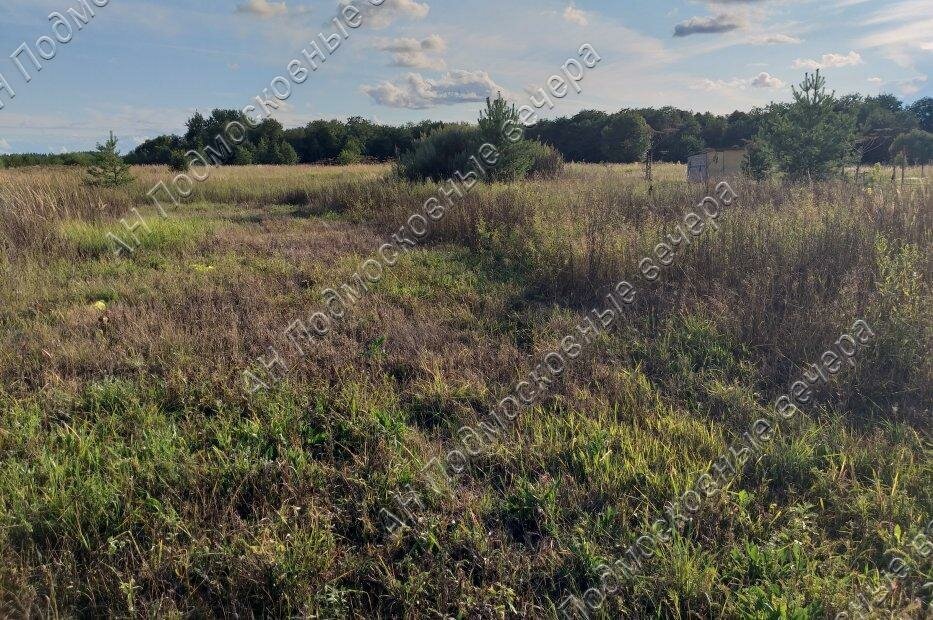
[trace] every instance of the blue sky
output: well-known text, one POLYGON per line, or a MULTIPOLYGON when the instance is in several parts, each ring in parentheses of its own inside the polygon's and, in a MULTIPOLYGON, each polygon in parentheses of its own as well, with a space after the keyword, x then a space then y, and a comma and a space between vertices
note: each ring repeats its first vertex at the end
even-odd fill
MULTIPOLYGON (((790 84, 799 82, 804 72, 820 66, 838 94, 892 92, 910 101, 933 93, 928 77, 933 53, 933 0, 718 0, 714 1, 588 0, 387 0, 380 6, 367 7, 364 22, 306 82, 296 86, 282 108, 273 114, 289 128, 320 118, 344 118, 357 115, 381 122, 476 119, 478 96, 500 89, 521 104, 586 43, 593 45, 603 60, 583 78, 581 93, 572 92, 544 116, 569 115, 587 107, 613 111, 623 107, 670 105, 697 111, 727 112, 789 99, 790 84)), ((0 71, 17 95, 0 92, 0 152, 89 150, 113 128, 124 151, 159 133, 181 133, 185 119, 195 110, 207 112, 216 107, 242 109, 258 95, 319 32, 334 32, 329 20, 339 12, 337 0, 110 0, 68 44, 60 45, 39 74, 25 61, 33 79, 27 84, 9 56, 24 42, 52 34, 48 14, 80 6, 80 0, 2 0, 0 7, 0 71)), ((363 7, 371 0, 353 0, 363 7)))

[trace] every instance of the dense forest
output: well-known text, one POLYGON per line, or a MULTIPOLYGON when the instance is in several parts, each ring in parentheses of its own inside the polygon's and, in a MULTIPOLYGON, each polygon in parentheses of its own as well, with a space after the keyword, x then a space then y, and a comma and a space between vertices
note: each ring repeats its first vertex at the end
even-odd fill
MULTIPOLYGON (((364 161, 387 161, 409 151, 420 138, 451 124, 431 121, 394 126, 375 123, 357 116, 344 120, 316 120, 303 127, 287 129, 270 117, 252 128, 240 111, 217 109, 206 117, 198 112, 188 121, 184 135, 164 135, 145 141, 124 157, 129 164, 162 164, 185 168, 185 153, 192 149, 202 152, 209 147, 230 165, 317 163, 349 164, 364 161), (228 150, 216 143, 229 121, 241 121, 248 129, 245 139, 228 150)), ((767 107, 721 115, 692 112, 671 107, 626 109, 612 114, 588 109, 573 116, 541 121, 527 129, 526 137, 553 146, 567 161, 628 163, 642 160, 648 151, 656 161, 684 162, 688 156, 709 147, 720 148, 745 145, 785 114, 790 104, 776 103, 767 107)), ((926 97, 908 105, 892 94, 874 96, 848 95, 832 100, 837 112, 853 128, 855 159, 867 164, 891 162, 895 155, 891 147, 897 137, 915 130, 933 132, 933 98, 926 97)), ((89 155, 84 153, 57 155, 20 154, 0 156, 0 166, 12 167, 38 164, 87 165, 89 155)))

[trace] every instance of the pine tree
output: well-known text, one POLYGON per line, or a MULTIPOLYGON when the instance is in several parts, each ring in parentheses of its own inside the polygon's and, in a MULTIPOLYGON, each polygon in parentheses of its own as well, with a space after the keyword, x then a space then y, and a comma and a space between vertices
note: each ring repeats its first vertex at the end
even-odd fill
POLYGON ((96 153, 94 153, 94 163, 88 170, 87 184, 106 187, 116 187, 125 185, 134 179, 129 172, 129 168, 117 151, 117 140, 111 130, 109 139, 103 144, 97 144, 96 153))
POLYGON ((854 117, 838 108, 834 92, 826 92, 825 81, 818 70, 812 75, 807 73, 799 88, 793 88, 794 102, 776 113, 760 137, 774 154, 778 167, 791 178, 825 179, 835 172, 840 171, 852 154, 855 128, 854 117))
POLYGON ((534 165, 533 146, 529 141, 525 140, 523 134, 514 134, 519 129, 523 129, 515 105, 509 105, 500 92, 495 99, 486 98, 486 109, 481 112, 478 122, 481 139, 497 148, 499 156, 496 165, 489 170, 489 177, 495 181, 511 181, 523 178, 529 173, 534 165))

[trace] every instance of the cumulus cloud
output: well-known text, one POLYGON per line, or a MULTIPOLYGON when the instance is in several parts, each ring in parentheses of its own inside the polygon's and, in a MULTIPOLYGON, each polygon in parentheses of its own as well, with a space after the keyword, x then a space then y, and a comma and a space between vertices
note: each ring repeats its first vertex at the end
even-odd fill
POLYGON ((445 40, 439 35, 433 34, 422 40, 411 38, 400 38, 378 44, 377 49, 392 54, 392 66, 443 70, 446 66, 443 59, 434 55, 443 53, 447 48, 445 40))
POLYGON ((752 38, 751 42, 755 44, 762 45, 787 44, 798 44, 802 42, 799 38, 790 35, 779 33, 764 35, 752 38))
POLYGON ((733 78, 728 80, 720 79, 715 80, 707 79, 702 79, 693 83, 690 87, 695 90, 713 91, 746 90, 750 88, 777 89, 784 88, 787 84, 778 78, 766 72, 762 72, 752 78, 733 78))
POLYGON ((376 103, 390 107, 416 109, 424 109, 444 105, 451 105, 470 102, 481 102, 501 89, 485 71, 472 71, 458 70, 449 72, 437 79, 426 78, 417 73, 410 73, 402 79, 393 82, 385 81, 375 85, 364 85, 361 90, 373 99, 376 103))
POLYGON ((271 2, 268 0, 247 0, 247 2, 237 5, 236 10, 237 13, 251 14, 264 18, 286 14, 288 10, 285 2, 271 2))
POLYGON ((766 72, 761 72, 756 77, 751 80, 751 87, 763 88, 778 89, 785 87, 785 83, 778 78, 773 76, 766 72))
POLYGON ((694 17, 680 23, 675 26, 674 37, 684 37, 699 34, 710 34, 723 33, 735 30, 741 27, 739 21, 733 17, 724 13, 721 13, 711 17, 694 17))
POLYGON ((864 64, 862 58, 858 52, 850 51, 850 53, 845 55, 833 53, 828 53, 823 55, 820 60, 808 59, 796 59, 792 67, 799 69, 801 68, 814 70, 817 69, 834 68, 864 64))
POLYGON ((587 26, 589 22, 587 15, 585 12, 579 9, 572 3, 567 6, 563 14, 563 18, 567 21, 582 26, 587 26))
POLYGON ((351 3, 346 1, 340 2, 340 9, 348 4, 353 4, 361 12, 363 25, 378 29, 387 27, 398 18, 422 19, 428 15, 431 7, 426 3, 421 3, 414 0, 385 0, 381 5, 374 5, 370 2, 357 1, 351 3))

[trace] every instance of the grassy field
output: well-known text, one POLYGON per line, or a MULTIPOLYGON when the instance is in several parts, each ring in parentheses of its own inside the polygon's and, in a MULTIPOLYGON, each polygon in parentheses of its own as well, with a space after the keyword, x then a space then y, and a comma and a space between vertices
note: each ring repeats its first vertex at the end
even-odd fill
POLYGON ((0 170, 0 616, 256 616, 454 618, 553 617, 565 596, 605 591, 600 565, 613 565, 759 419, 861 319, 875 335, 762 445, 725 485, 591 609, 591 617, 831 618, 885 589, 875 606, 880 617, 925 617, 933 590, 929 524, 933 517, 931 199, 929 183, 837 182, 801 186, 734 181, 737 198, 706 231, 678 245, 653 282, 639 266, 694 211, 708 189, 684 183, 682 166, 659 166, 650 192, 636 166, 570 165, 559 178, 474 187, 350 309, 327 337, 298 354, 282 334, 294 321, 322 308, 322 291, 341 287, 437 188, 397 181, 387 166, 219 168, 163 220, 145 194, 168 170, 136 167, 134 184, 116 191, 88 188, 74 169, 0 170), (460 428, 489 422, 491 409, 539 366, 623 278, 638 295, 462 473, 437 484, 422 469, 451 450, 465 450, 460 428), (289 371, 267 388, 250 394, 242 376, 271 345, 288 354, 289 371), (116 257, 107 236, 136 207, 148 222, 135 253, 116 257), (417 498, 404 528, 386 528, 386 511, 399 514, 399 497, 417 498), (893 582, 886 570, 897 555, 907 568, 893 582))

